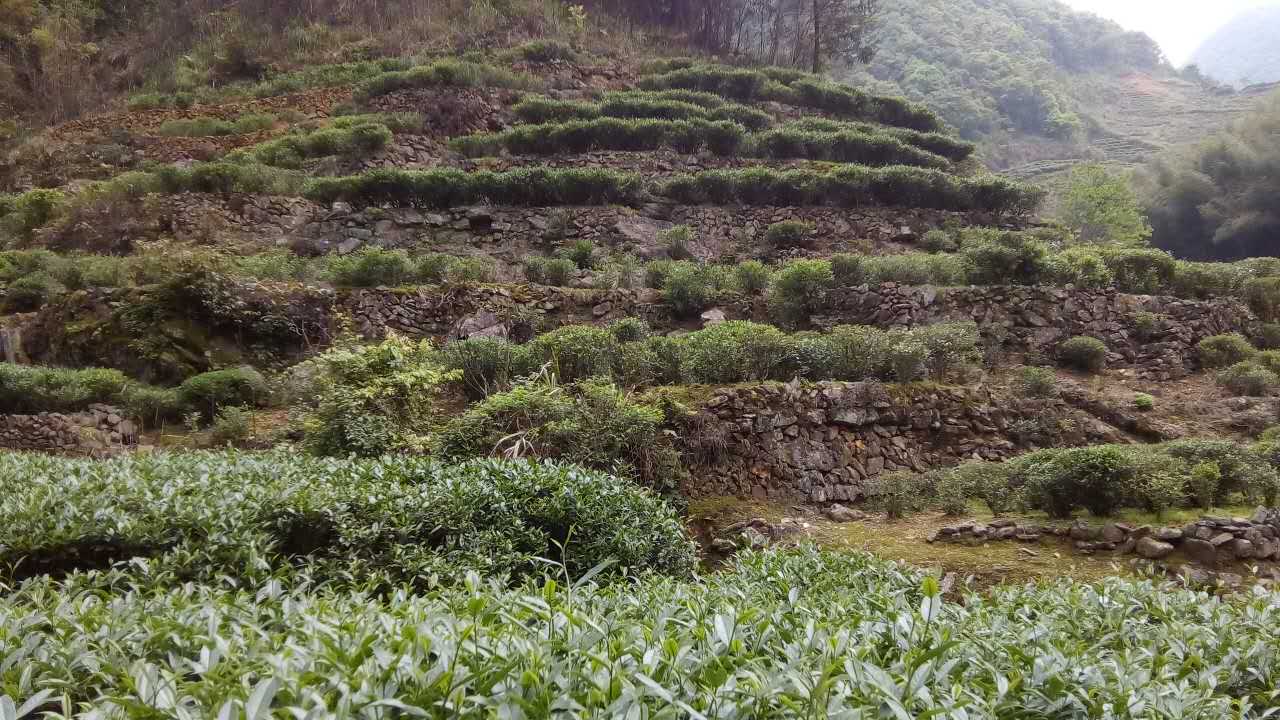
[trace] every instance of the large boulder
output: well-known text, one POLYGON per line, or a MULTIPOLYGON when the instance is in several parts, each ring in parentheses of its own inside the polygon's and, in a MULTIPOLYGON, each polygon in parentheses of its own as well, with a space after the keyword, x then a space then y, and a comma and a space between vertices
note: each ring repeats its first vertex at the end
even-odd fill
POLYGON ((1169 543, 1160 541, 1152 537, 1148 536, 1138 540, 1136 546, 1136 553, 1142 557, 1153 560, 1159 560, 1164 558, 1171 554, 1174 550, 1174 546, 1169 543))

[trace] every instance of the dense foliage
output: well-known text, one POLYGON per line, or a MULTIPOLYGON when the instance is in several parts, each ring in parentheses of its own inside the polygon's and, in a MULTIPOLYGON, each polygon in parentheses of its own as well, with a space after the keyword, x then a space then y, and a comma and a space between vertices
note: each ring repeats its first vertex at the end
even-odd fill
POLYGON ((854 718, 880 707, 900 717, 1044 717, 1185 718, 1259 717, 1276 703, 1280 672, 1272 647, 1279 608, 1273 595, 1261 593, 1226 599, 1148 581, 1112 580, 1093 585, 1065 581, 998 589, 955 602, 941 597, 937 580, 861 554, 826 554, 804 550, 742 554, 724 571, 696 581, 657 579, 600 588, 569 572, 565 582, 509 589, 473 576, 463 587, 422 594, 337 595, 269 587, 257 592, 198 586, 97 597, 91 592, 36 581, 0 601, 0 691, 16 701, 56 702, 64 695, 111 718, 146 709, 191 715, 381 713, 393 708, 407 714, 475 718, 498 715, 541 717, 559 713, 611 716, 685 714, 705 717, 854 718))
POLYGON ((1143 197, 1154 229, 1153 243, 1186 258, 1226 260, 1275 254, 1275 240, 1280 234, 1280 208, 1273 199, 1280 194, 1280 95, 1265 101, 1257 110, 1230 129, 1196 147, 1179 150, 1157 159, 1148 167, 1143 197))
POLYGON ((7 520, 0 532, 0 567, 19 576, 98 568, 135 558, 149 558, 155 570, 169 570, 184 578, 213 580, 222 575, 254 582, 297 565, 328 581, 347 582, 369 577, 423 584, 458 581, 458 571, 470 569, 496 576, 546 571, 543 560, 563 561, 576 577, 607 560, 617 563, 608 572, 632 571, 691 572, 694 554, 674 511, 661 499, 623 479, 570 466, 535 462, 484 460, 455 465, 405 458, 372 461, 326 460, 279 452, 263 455, 224 453, 140 454, 107 461, 73 460, 34 455, 0 454, 0 506, 7 520))

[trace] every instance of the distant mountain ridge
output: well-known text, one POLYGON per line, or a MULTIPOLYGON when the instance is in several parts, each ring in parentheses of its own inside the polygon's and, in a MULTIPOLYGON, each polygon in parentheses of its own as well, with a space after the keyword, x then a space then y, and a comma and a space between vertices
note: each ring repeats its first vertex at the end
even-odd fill
POLYGON ((1240 87, 1280 81, 1280 3, 1272 6, 1253 9, 1242 13, 1209 37, 1193 55, 1191 62, 1199 67, 1202 73, 1218 81, 1240 87))

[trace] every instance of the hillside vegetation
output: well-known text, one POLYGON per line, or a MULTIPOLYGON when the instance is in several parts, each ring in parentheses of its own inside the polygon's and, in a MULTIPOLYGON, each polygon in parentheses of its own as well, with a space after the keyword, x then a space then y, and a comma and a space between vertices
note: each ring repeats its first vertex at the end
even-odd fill
MULTIPOLYGON (((555 2, 139 2, 13 2, 9 102, 25 102, 0 181, 0 720, 36 718, 888 718, 1269 718, 1280 704, 1274 637, 1280 594, 1280 257, 1197 263, 1158 250, 1127 175, 1093 163, 1073 171, 1057 223, 1038 220, 1045 189, 988 171, 979 150, 931 106, 932 90, 906 98, 885 82, 838 82, 825 70, 868 60, 869 2, 555 2), (154 32, 170 38, 132 59, 114 54, 154 32), (60 66, 52 53, 69 37, 79 50, 60 66)), ((1087 20, 1012 6, 1058 28, 1025 46, 1085 73, 1144 61, 1144 43, 1087 20)), ((1009 77, 1009 103, 981 93, 982 78, 954 85, 1023 133, 1051 133, 1075 111, 1046 103, 1060 77, 1036 64, 1009 77)), ((1018 67, 994 57, 983 79, 1018 67)))

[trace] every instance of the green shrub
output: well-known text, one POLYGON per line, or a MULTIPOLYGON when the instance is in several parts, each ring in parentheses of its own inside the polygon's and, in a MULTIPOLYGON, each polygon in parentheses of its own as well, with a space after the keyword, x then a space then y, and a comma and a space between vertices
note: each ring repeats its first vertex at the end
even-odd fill
POLYGON ((927 481, 925 476, 903 471, 884 474, 870 481, 868 495, 874 507, 883 512, 892 520, 900 519, 912 512, 917 512, 925 509, 926 487, 927 481))
POLYGON ((3 226, 18 234, 26 234, 48 224, 62 213, 68 201, 67 197, 61 190, 42 188, 37 188, 12 196, 6 202, 5 212, 0 215, 3 226))
POLYGON ((693 384, 727 384, 750 381, 775 379, 784 362, 787 345, 787 337, 774 327, 743 321, 730 321, 711 326, 684 337, 680 365, 684 383, 693 384))
POLYGON ((18 563, 58 569, 94 568, 92 548, 107 544, 121 549, 120 560, 144 556, 162 583, 167 574, 175 584, 190 579, 226 587, 233 579, 255 588, 286 580, 295 566, 322 583, 387 588, 414 585, 424 593, 438 583, 462 585, 468 572, 490 573, 493 577, 552 574, 544 559, 562 562, 575 578, 608 561, 601 579, 649 572, 688 575, 696 559, 676 513, 661 499, 624 479, 577 467, 547 463, 487 460, 448 466, 422 459, 390 457, 374 461, 326 460, 285 453, 147 453, 101 462, 55 459, 3 458, 5 522, 0 557, 6 568, 18 563), (57 474, 58 483, 34 481, 57 474), (52 499, 59 509, 39 508, 52 499))
POLYGON ((1228 441, 1189 440, 1169 443, 1166 447, 1168 454, 1192 466, 1203 463, 1211 463, 1217 466, 1220 478, 1215 499, 1219 504, 1225 504, 1231 493, 1239 493, 1247 499, 1257 499, 1272 491, 1275 480, 1274 470, 1269 465, 1266 459, 1255 454, 1247 447, 1228 441))
POLYGON ((1011 284, 1036 285, 1049 270, 1049 248, 1045 243, 1027 233, 1015 233, 995 231, 967 231, 963 237, 961 253, 971 268, 970 281, 982 285, 1011 284))
POLYGON ((36 272, 16 279, 3 288, 3 310, 7 313, 31 312, 39 309, 60 295, 66 292, 67 288, 46 272, 36 272))
POLYGON ((1039 367, 1021 367, 1016 374, 1015 386, 1020 394, 1026 397, 1037 398, 1044 398, 1055 397, 1058 391, 1056 374, 1050 369, 1039 367))
POLYGON ((162 124, 157 131, 160 135, 194 137, 245 134, 269 129, 275 125, 277 118, 270 114, 245 114, 232 121, 221 120, 213 117, 201 117, 190 119, 171 120, 162 124))
POLYGON ((226 160, 241 163, 259 163, 263 165, 281 168, 301 169, 305 160, 319 157, 338 156, 354 159, 366 157, 384 148, 392 142, 393 136, 391 129, 381 122, 366 121, 362 123, 343 123, 333 126, 309 131, 293 132, 280 138, 229 154, 226 160))
POLYGON ((738 264, 734 269, 734 275, 738 289, 743 293, 749 295, 761 295, 769 288, 771 273, 768 267, 758 260, 749 260, 738 264))
POLYGON ((858 166, 843 166, 827 172, 757 168, 738 170, 713 170, 675 177, 662 184, 658 191, 671 200, 685 204, 748 205, 823 205, 846 208, 877 206, 907 206, 959 211, 980 211, 1023 215, 1033 211, 1042 198, 1043 191, 993 176, 958 178, 934 169, 903 167, 869 168, 858 166))
POLYGON ((783 323, 793 325, 803 322, 812 314, 826 306, 826 293, 836 285, 830 262, 819 260, 795 260, 785 264, 775 275, 769 298, 771 313, 783 323))
MULTIPOLYGON (((870 283, 875 284, 890 282, 912 285, 937 285, 952 286, 964 283, 968 269, 963 260, 953 255, 933 255, 925 253, 903 253, 899 254, 860 258, 859 269, 860 277, 856 284, 870 283)), ((841 272, 848 277, 851 273, 848 269, 841 272)), ((842 258, 855 258, 860 256, 836 256, 842 258)), ((834 257, 832 261, 834 272, 836 261, 834 257)))
POLYGON ((1256 342, 1259 347, 1265 350, 1280 350, 1280 323, 1265 323, 1260 326, 1256 339, 1256 342))
POLYGON ((1234 263, 1213 263, 1176 261, 1170 289, 1173 294, 1183 297, 1198 299, 1206 299, 1235 293, 1240 289, 1244 280, 1240 268, 1234 263))
POLYGON ((1265 321, 1272 322, 1280 320, 1280 277, 1273 276, 1269 277, 1253 278, 1245 282, 1243 290, 1244 295, 1250 306, 1259 317, 1265 321))
POLYGON ((76 412, 85 410, 91 404, 118 404, 130 382, 120 371, 112 369, 84 369, 78 370, 0 363, 0 414, 36 414, 46 412, 76 412))
POLYGON ((1144 412, 1148 412, 1154 409, 1155 405, 1155 398, 1146 393, 1137 393, 1134 397, 1134 407, 1138 410, 1144 412))
POLYGON ((1140 342, 1148 342, 1156 338, 1162 330, 1163 321, 1161 316, 1151 312, 1139 311, 1130 316, 1135 338, 1140 342))
POLYGON ((357 86, 353 94, 358 102, 367 102, 376 97, 403 90, 438 87, 496 87, 518 89, 534 89, 539 84, 534 78, 500 68, 450 59, 408 69, 387 72, 364 81, 357 86))
POLYGON ((684 224, 659 232, 657 238, 659 242, 665 249, 668 257, 674 260, 685 260, 693 258, 693 254, 690 248, 693 238, 692 230, 684 224))
POLYGON ((141 421, 146 427, 157 427, 165 422, 180 417, 183 411, 182 400, 176 388, 162 388, 136 383, 127 384, 119 401, 129 415, 141 421))
POLYGON ((448 384, 462 379, 462 372, 442 367, 438 353, 429 341, 413 342, 393 335, 379 344, 350 348, 337 346, 315 358, 315 380, 306 395, 304 430, 305 447, 319 455, 376 457, 393 452, 422 452, 429 449, 433 431, 448 384))
POLYGON ((652 334, 648 323, 638 318, 630 317, 617 320, 608 325, 607 329, 616 341, 620 343, 638 342, 646 339, 652 334))
POLYGON ((1190 476, 1189 487, 1193 498, 1200 507, 1209 511, 1213 506, 1218 493, 1222 477, 1221 469, 1216 463, 1204 462, 1192 467, 1190 476))
POLYGON ((954 252, 958 249, 958 245, 950 233, 943 230, 934 229, 925 233, 920 241, 920 247, 925 251, 931 253, 947 253, 954 252))
POLYGON ((1146 249, 1103 247, 1098 249, 1115 279, 1115 286, 1123 292, 1143 294, 1156 294, 1172 283, 1177 267, 1175 259, 1165 251, 1146 249))
POLYGON ((1252 361, 1243 361, 1222 370, 1218 374, 1216 379, 1219 384, 1236 395, 1241 396, 1259 397, 1271 394, 1280 384, 1280 377, 1274 372, 1252 361))
POLYGON ((916 328, 911 331, 924 345, 927 355, 927 367, 931 378, 942 380, 978 361, 981 356, 979 345, 980 336, 977 324, 972 322, 958 322, 956 323, 937 323, 916 328))
POLYGON ((787 127, 796 129, 830 133, 853 132, 883 134, 907 144, 959 163, 971 156, 976 149, 975 144, 938 132, 921 132, 904 128, 898 128, 868 123, 841 121, 812 116, 808 116, 788 123, 787 127))
POLYGON ((1130 496, 1134 477, 1134 465, 1118 448, 1106 446, 1064 450, 1054 453, 1035 463, 1027 471, 1027 498, 1033 508, 1047 512, 1052 518, 1068 518, 1076 507, 1084 507, 1097 517, 1109 516, 1130 496))
POLYGON ((665 271, 662 275, 662 291, 663 299, 676 317, 685 318, 695 316, 718 302, 727 284, 727 273, 720 267, 688 261, 677 261, 664 266, 665 271))
POLYGON ((616 340, 607 329, 581 325, 573 325, 563 327, 538 337, 530 344, 533 355, 541 363, 548 363, 560 382, 572 382, 597 377, 609 377, 616 340))
POLYGON ((766 230, 764 239, 767 245, 776 249, 785 249, 807 247, 812 243, 812 238, 815 228, 812 224, 799 221, 785 221, 771 224, 766 230))
POLYGON ((892 371, 894 379, 902 383, 908 383, 922 378, 927 369, 930 358, 929 348, 919 334, 908 330, 894 329, 889 332, 887 362, 892 371))
POLYGON ((930 473, 930 477, 934 479, 934 488, 939 507, 947 516, 962 516, 969 511, 968 502, 973 490, 972 486, 967 482, 968 478, 963 474, 952 471, 941 471, 936 473, 930 473))
POLYGON ((391 169, 372 170, 359 176, 311 179, 303 188, 303 196, 320 203, 344 201, 360 206, 385 205, 426 209, 446 209, 499 198, 504 204, 543 207, 580 205, 631 204, 639 201, 642 184, 638 177, 602 169, 566 169, 524 168, 503 173, 481 172, 470 173, 453 169, 414 171, 391 169))
POLYGON ((241 444, 248 440, 252 432, 253 415, 251 410, 241 407, 230 406, 219 409, 213 419, 210 431, 210 438, 215 445, 232 446, 241 444))
POLYGON ((573 262, 580 269, 591 269, 594 265, 595 245, 591 240, 584 238, 580 238, 575 241, 565 249, 564 253, 565 257, 573 262))
POLYGON ((1079 370, 1091 373, 1097 373, 1106 368, 1107 358, 1107 348, 1103 342, 1093 337, 1081 336, 1069 339, 1058 346, 1058 357, 1064 363, 1079 370))
POLYGON ((1202 340, 1197 344, 1201 363, 1205 368, 1221 368, 1240 363, 1252 357, 1257 352, 1244 336, 1237 333, 1233 333, 1209 337, 1202 340))
POLYGON ((497 454, 552 458, 635 477, 656 490, 674 490, 679 470, 678 459, 662 430, 663 414, 656 408, 633 401, 608 381, 594 380, 567 386, 531 383, 516 386, 507 392, 491 395, 449 423, 439 435, 437 452, 445 458, 464 458, 497 454))
POLYGON ((334 284, 345 287, 398 286, 408 284, 417 276, 417 268, 404 250, 388 250, 371 246, 366 246, 351 254, 330 256, 327 261, 328 274, 334 284))
POLYGON ((1100 288, 1111 287, 1115 279, 1105 257, 1094 248, 1085 246, 1075 246, 1049 256, 1047 266, 1048 271, 1056 283, 1068 284, 1083 288, 1100 288))
POLYGON ((559 61, 572 61, 578 59, 578 53, 570 46, 562 42, 554 40, 536 40, 521 45, 514 49, 514 53, 524 60, 533 63, 549 63, 559 61))
POLYGON ((567 286, 577 268, 577 264, 573 260, 566 258, 529 257, 524 262, 524 272, 527 279, 533 283, 558 287, 567 286))
POLYGON ((1126 452, 1134 468, 1134 479, 1132 504, 1154 513, 1159 517, 1167 510, 1184 506, 1187 499, 1188 478, 1191 472, 1185 463, 1167 454, 1161 449, 1145 447, 1135 447, 1126 452))
POLYGON ((523 155, 578 154, 602 150, 625 151, 651 151, 663 148, 670 148, 683 153, 696 153, 704 148, 716 154, 726 156, 736 154, 745 139, 745 130, 735 123, 725 121, 636 119, 601 117, 587 120, 572 120, 554 124, 518 125, 498 133, 472 135, 458 138, 451 142, 454 149, 470 157, 480 157, 494 155, 501 151, 523 155))
POLYGON ((222 407, 256 405, 267 396, 267 384, 262 375, 253 368, 246 366, 209 372, 188 378, 177 389, 179 400, 185 408, 201 413, 205 419, 212 419, 222 407))
POLYGON ((826 162, 849 163, 867 166, 909 166, 931 168, 946 168, 950 164, 944 157, 911 145, 886 133, 851 130, 831 132, 815 131, 792 127, 783 127, 755 134, 746 139, 752 155, 772 159, 803 159, 826 162))
POLYGON ((527 347, 513 344, 501 338, 479 337, 450 342, 441 352, 441 362, 447 369, 461 372, 461 379, 470 397, 481 398, 507 388, 515 379, 535 371, 532 355, 527 347))
POLYGON ((889 361, 891 345, 888 333, 875 327, 842 325, 834 328, 828 336, 828 341, 832 349, 832 378, 853 381, 875 378, 888 379, 893 371, 889 361))
POLYGON ((953 483, 962 487, 968 488, 968 494, 984 502, 994 516, 999 516, 1013 509, 1019 499, 1018 493, 1010 484, 1010 469, 1006 464, 976 461, 963 464, 951 470, 950 474, 954 476, 953 483))

